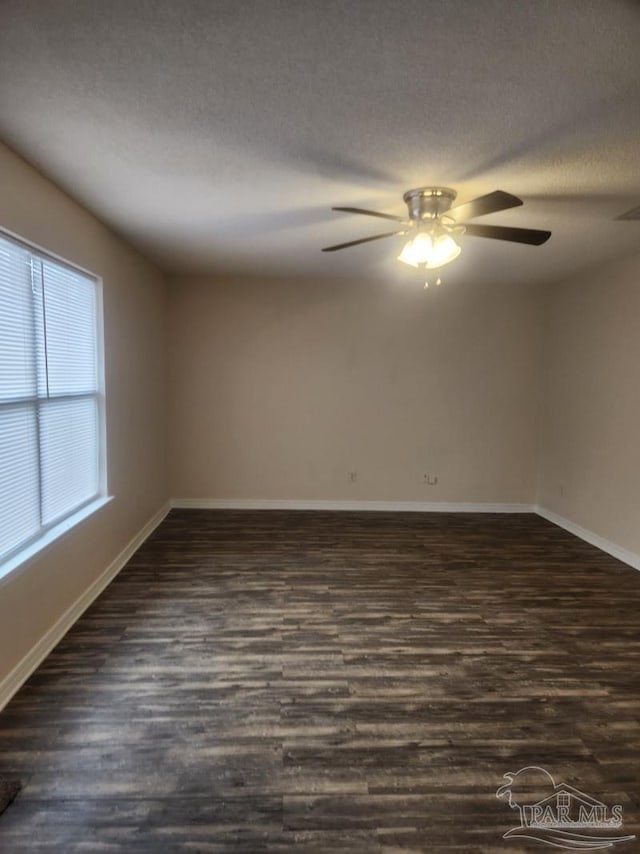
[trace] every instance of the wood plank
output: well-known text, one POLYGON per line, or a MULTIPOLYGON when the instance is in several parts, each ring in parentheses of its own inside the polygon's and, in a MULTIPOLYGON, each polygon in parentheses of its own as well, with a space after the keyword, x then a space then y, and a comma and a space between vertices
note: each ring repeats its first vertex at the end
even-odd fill
POLYGON ((21 779, 25 788, 0 819, 0 850, 6 854, 38 851, 254 852, 525 851, 501 836, 514 822, 514 813, 494 797, 504 772, 535 764, 605 802, 625 806, 625 833, 639 832, 640 808, 640 574, 534 515, 206 511, 174 510, 0 715, 0 776, 21 779))

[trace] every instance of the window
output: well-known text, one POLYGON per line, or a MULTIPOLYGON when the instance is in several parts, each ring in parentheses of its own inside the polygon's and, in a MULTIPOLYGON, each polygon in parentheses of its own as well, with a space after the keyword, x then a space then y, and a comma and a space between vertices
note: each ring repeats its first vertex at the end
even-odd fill
POLYGON ((99 282, 91 276, 0 233, 0 565, 96 499, 104 492, 103 411, 99 282))

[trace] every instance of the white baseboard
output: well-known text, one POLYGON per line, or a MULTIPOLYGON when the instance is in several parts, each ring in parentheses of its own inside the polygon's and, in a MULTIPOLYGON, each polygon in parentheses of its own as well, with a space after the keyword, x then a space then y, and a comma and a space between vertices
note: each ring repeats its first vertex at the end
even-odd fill
POLYGON ((235 509, 258 510, 321 510, 336 511, 340 510, 355 511, 409 512, 528 513, 535 512, 532 504, 504 503, 434 502, 402 501, 321 500, 271 499, 200 499, 176 498, 171 501, 172 508, 189 509, 235 509))
POLYGON ((536 514, 592 545, 630 566, 635 569, 640 570, 640 556, 597 534, 539 505, 535 505, 534 510, 536 514))
POLYGON ((41 638, 29 652, 0 683, 0 711, 19 689, 60 641, 82 614, 103 591, 147 538, 164 519, 172 507, 169 501, 159 512, 154 515, 100 575, 41 638))

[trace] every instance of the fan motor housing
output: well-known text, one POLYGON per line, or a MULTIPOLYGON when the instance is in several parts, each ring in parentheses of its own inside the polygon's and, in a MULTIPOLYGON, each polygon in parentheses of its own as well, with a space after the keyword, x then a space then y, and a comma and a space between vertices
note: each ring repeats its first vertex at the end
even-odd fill
POLYGON ((415 221, 435 219, 450 209, 457 195, 455 190, 445 187, 423 187, 409 190, 403 195, 403 199, 407 205, 410 218, 415 221))

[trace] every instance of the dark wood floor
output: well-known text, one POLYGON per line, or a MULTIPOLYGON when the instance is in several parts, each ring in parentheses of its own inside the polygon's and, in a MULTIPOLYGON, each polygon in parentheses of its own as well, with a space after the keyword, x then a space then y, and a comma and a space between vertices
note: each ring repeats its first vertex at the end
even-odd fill
MULTIPOLYGON (((495 794, 504 773, 534 764, 606 802, 624 805, 626 833, 638 833, 640 814, 640 574, 533 515, 406 514, 174 511, 0 715, 0 776, 22 778, 25 789, 0 818, 1 852, 278 852, 509 852, 544 850, 501 839, 517 817, 495 794)), ((639 850, 633 842, 621 845, 619 851, 639 850)))

